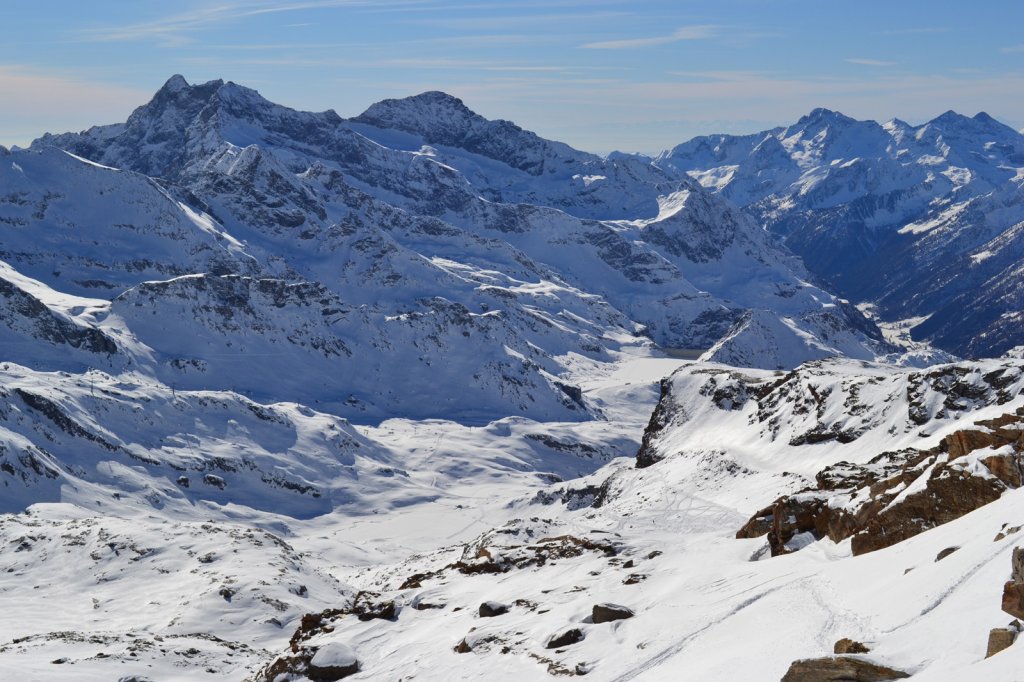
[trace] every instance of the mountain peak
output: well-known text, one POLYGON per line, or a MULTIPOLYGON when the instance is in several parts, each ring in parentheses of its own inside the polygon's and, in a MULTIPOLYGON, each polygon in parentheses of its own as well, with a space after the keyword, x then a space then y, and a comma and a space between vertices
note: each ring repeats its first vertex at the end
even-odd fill
POLYGON ((856 120, 845 115, 840 112, 820 107, 814 109, 806 115, 800 118, 797 123, 798 127, 818 123, 831 123, 835 122, 850 123, 856 120))
POLYGON ((170 77, 160 89, 171 92, 175 92, 192 87, 183 76, 179 74, 175 74, 170 77))
POLYGON ((475 124, 486 123, 486 119, 469 109, 461 99, 440 91, 429 91, 399 99, 386 99, 372 105, 353 120, 383 128, 395 129, 419 134, 428 139, 433 138, 439 129, 463 132, 475 124))

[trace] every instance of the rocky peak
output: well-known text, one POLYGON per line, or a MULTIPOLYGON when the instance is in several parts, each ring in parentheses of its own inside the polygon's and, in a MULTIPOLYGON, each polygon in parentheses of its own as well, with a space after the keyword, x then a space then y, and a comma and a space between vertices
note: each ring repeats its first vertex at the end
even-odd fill
POLYGON ((856 120, 839 112, 820 107, 814 109, 810 112, 799 119, 796 125, 798 127, 821 126, 839 124, 848 125, 857 123, 856 120))
POLYGON ((477 114, 467 107, 461 99, 440 91, 429 91, 414 96, 398 99, 386 99, 376 103, 352 120, 384 128, 399 130, 420 135, 429 142, 450 144, 474 127, 488 123, 487 119, 477 114))

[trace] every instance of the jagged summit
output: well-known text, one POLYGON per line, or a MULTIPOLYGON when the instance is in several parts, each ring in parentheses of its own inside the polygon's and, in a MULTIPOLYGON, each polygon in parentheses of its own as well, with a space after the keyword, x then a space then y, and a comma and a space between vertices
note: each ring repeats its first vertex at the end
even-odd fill
POLYGON ((835 123, 849 124, 857 122, 854 118, 848 116, 838 111, 831 110, 827 108, 820 107, 814 109, 810 112, 799 119, 796 125, 801 126, 812 124, 820 123, 824 124, 835 123))

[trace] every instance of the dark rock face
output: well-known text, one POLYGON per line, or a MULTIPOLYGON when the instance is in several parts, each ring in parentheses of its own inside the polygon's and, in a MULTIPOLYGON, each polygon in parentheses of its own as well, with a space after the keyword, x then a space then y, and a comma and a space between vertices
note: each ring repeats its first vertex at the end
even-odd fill
POLYGON ((555 635, 549 638, 545 644, 545 648, 550 649, 556 649, 572 645, 582 641, 585 637, 583 631, 577 628, 571 628, 555 635))
POLYGON ((494 617, 502 615, 509 611, 508 605, 493 601, 488 601, 479 605, 479 617, 494 617))
MULTIPOLYGON (((753 516, 737 533, 737 538, 748 538, 766 534, 773 557, 795 551, 805 544, 794 540, 800 534, 810 534, 815 540, 828 536, 836 543, 852 537, 852 552, 857 555, 890 546, 932 528, 952 521, 999 498, 1003 492, 1020 486, 1022 460, 1024 456, 1024 408, 1014 413, 975 423, 977 428, 958 431, 943 439, 939 446, 930 450, 908 450, 881 454, 864 466, 842 462, 825 469, 817 474, 817 486, 779 499, 753 516), (975 451, 986 448, 1009 451, 979 458, 979 463, 990 471, 988 476, 974 474, 967 458, 975 451), (918 490, 893 502, 909 486, 915 486, 918 490)), ((956 548, 948 548, 935 559, 941 560, 956 548)))
POLYGON ((883 682, 911 677, 907 673, 870 662, 862 659, 845 656, 839 656, 794 661, 780 682, 883 682))
POLYGON ((610 622, 625 619, 632 618, 635 614, 632 610, 626 607, 610 603, 594 604, 592 611, 592 619, 595 624, 610 622))
POLYGON ((659 401, 649 421, 642 438, 642 443, 636 457, 636 468, 645 468, 654 464, 663 459, 664 455, 658 452, 654 442, 659 434, 670 425, 679 409, 671 395, 671 380, 667 377, 660 382, 660 396, 659 401))

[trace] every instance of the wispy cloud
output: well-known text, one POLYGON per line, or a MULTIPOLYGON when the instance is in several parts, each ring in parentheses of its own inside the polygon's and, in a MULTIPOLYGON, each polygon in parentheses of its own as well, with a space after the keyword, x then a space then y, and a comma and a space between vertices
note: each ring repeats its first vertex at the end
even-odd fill
POLYGON ((903 35, 926 34, 933 34, 946 33, 950 32, 950 28, 944 27, 927 26, 925 27, 913 27, 894 29, 889 29, 877 32, 876 35, 903 35))
POLYGON ((586 49, 634 49, 657 46, 688 40, 701 40, 715 37, 719 32, 720 27, 715 25, 694 25, 681 27, 669 35, 639 38, 602 41, 587 43, 579 47, 586 49))
POLYGON ((612 21, 618 21, 635 15, 628 11, 595 11, 564 13, 552 13, 544 11, 495 14, 491 13, 486 16, 452 16, 417 18, 412 23, 459 31, 545 30, 564 34, 566 26, 578 26, 582 24, 600 24, 612 21))
POLYGON ((879 67, 884 67, 895 66, 897 62, 863 58, 846 58, 844 61, 851 64, 879 67))
POLYGON ((761 78, 770 75, 770 72, 753 70, 705 70, 703 71, 674 71, 668 72, 669 75, 698 80, 707 81, 733 82, 740 81, 749 81, 761 78))
POLYGON ((174 47, 192 42, 191 34, 223 24, 263 15, 337 7, 357 7, 416 4, 425 0, 345 0, 306 0, 295 2, 255 0, 251 1, 202 7, 192 11, 163 17, 147 22, 116 26, 110 26, 86 29, 79 34, 83 40, 94 42, 127 42, 156 40, 161 47, 174 47))
POLYGON ((1017 45, 1001 47, 999 51, 1004 54, 1024 53, 1024 44, 1019 44, 1017 45))

